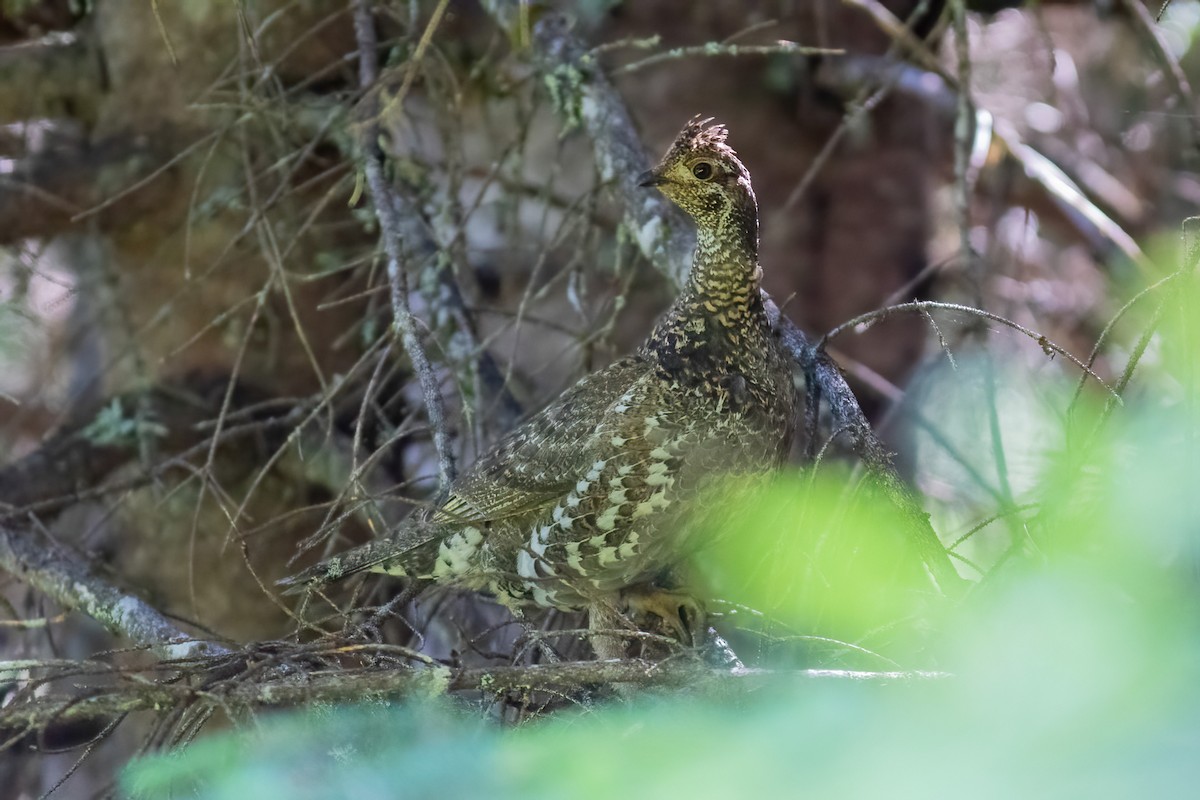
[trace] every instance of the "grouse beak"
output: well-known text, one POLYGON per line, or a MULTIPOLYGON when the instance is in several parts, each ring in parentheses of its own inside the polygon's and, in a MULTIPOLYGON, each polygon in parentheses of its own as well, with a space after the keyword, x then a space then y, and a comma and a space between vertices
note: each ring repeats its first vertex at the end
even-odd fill
POLYGON ((653 187, 665 184, 668 181, 652 169, 643 173, 638 177, 637 184, 640 187, 653 187))

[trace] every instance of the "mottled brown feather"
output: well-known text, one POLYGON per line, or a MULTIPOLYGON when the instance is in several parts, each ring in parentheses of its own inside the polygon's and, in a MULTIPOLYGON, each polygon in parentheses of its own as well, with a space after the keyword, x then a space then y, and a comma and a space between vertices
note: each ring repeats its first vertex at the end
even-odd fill
POLYGON ((796 408, 790 362, 767 320, 759 288, 757 207, 748 172, 727 143, 727 129, 696 117, 685 126, 661 162, 643 178, 688 212, 698 225, 698 247, 686 287, 637 352, 585 378, 501 440, 456 481, 442 507, 415 516, 390 537, 359 548, 295 577, 293 583, 320 581, 367 569, 487 590, 512 606, 531 604, 569 609, 617 605, 623 591, 651 584, 659 574, 677 564, 694 544, 698 516, 710 525, 721 514, 719 485, 731 476, 760 475, 777 467, 789 450, 796 408))

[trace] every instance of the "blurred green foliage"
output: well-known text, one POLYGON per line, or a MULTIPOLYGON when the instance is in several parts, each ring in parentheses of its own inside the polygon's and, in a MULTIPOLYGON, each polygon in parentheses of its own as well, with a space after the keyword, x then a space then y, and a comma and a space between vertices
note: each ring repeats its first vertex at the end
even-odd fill
MULTIPOLYGON (((735 608, 752 609, 766 635, 786 640, 804 632, 866 648, 891 650, 890 659, 920 642, 919 630, 935 611, 931 584, 890 503, 865 481, 857 481, 837 468, 810 474, 787 473, 735 500, 738 510, 709 533, 714 543, 697 554, 696 567, 706 577, 710 594, 735 608)), ((877 658, 861 664, 853 658, 839 666, 884 667, 877 658)), ((739 615, 739 624, 749 625, 751 621, 739 615)))
POLYGON ((205 739, 178 753, 144 759, 126 770, 122 789, 131 797, 247 798, 430 797, 833 797, 1108 798, 1193 796, 1200 781, 1200 634, 1197 597, 1200 529, 1200 458, 1197 399, 1194 285, 1178 286, 1165 303, 1156 347, 1144 366, 1145 382, 1118 407, 1099 392, 1067 413, 1068 392, 1049 418, 1028 423, 1057 434, 1029 437, 1039 471, 1011 522, 988 534, 1003 540, 985 577, 954 607, 934 606, 889 508, 868 486, 845 475, 790 475, 772 483, 737 512, 700 565, 715 592, 796 630, 870 646, 907 668, 938 668, 954 673, 950 678, 873 683, 781 673, 775 684, 745 695, 652 697, 561 713, 509 731, 449 704, 400 704, 304 712, 265 718, 253 730, 205 739))
MULTIPOLYGON (((131 797, 247 798, 426 797, 732 797, 789 795, 855 797, 1185 797, 1200 778, 1200 667, 1193 560, 1200 510, 1194 499, 1200 476, 1171 419, 1128 426, 1108 444, 1110 479, 1088 490, 1089 504, 1071 502, 1075 481, 1057 476, 1050 495, 1063 501, 1044 518, 1054 526, 1038 533, 1057 544, 1001 568, 970 596, 927 644, 926 658, 955 674, 949 679, 871 685, 842 679, 780 678, 776 686, 741 698, 678 697, 562 714, 511 732, 445 706, 404 705, 316 711, 268 718, 254 731, 205 739, 178 753, 144 760, 127 771, 123 787, 131 797)), ((844 510, 845 490, 820 480, 808 487, 800 510, 784 481, 750 512, 740 536, 750 536, 765 514, 794 513, 795 550, 777 543, 769 558, 750 559, 730 550, 729 569, 757 575, 748 598, 801 625, 815 609, 832 625, 863 626, 882 611, 880 597, 860 598, 873 582, 895 585, 892 556, 865 558, 862 574, 810 554, 820 526, 842 511, 830 530, 891 553, 884 510, 869 501, 844 510), (796 578, 815 574, 829 592, 813 591, 796 578)))

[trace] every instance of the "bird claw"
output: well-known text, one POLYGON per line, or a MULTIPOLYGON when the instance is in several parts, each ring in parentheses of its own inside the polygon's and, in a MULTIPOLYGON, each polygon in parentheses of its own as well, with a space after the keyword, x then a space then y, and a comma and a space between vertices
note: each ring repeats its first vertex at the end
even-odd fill
POLYGON ((660 619, 667 631, 684 646, 697 647, 703 645, 707 634, 706 615, 703 605, 687 592, 653 587, 646 587, 627 590, 624 597, 627 606, 641 616, 652 615, 660 619))

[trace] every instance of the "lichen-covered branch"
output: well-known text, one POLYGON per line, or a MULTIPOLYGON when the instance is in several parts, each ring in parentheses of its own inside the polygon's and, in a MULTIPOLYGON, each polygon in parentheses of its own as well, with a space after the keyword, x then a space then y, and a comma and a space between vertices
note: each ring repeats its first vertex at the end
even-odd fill
POLYGON ((136 711, 165 709, 188 703, 237 709, 291 706, 316 703, 338 703, 432 695, 458 691, 481 692, 498 698, 513 693, 550 692, 560 694, 580 691, 586 687, 620 684, 644 687, 721 687, 746 690, 770 682, 777 684, 797 681, 908 682, 949 678, 948 673, 915 671, 877 672, 821 669, 786 671, 720 669, 684 661, 649 662, 635 659, 474 668, 427 667, 349 670, 297 674, 254 681, 229 680, 220 685, 200 688, 178 683, 139 683, 101 690, 89 696, 66 697, 50 695, 0 708, 0 741, 26 730, 37 730, 52 722, 58 724, 108 718, 136 711))
POLYGON ((125 637, 137 645, 148 647, 162 658, 179 659, 228 653, 227 648, 215 643, 197 639, 183 631, 163 615, 136 596, 109 583, 82 557, 26 526, 3 523, 0 527, 0 567, 67 607, 76 608, 99 622, 112 632, 125 637))
POLYGON ((633 63, 627 64, 615 70, 615 74, 626 74, 666 62, 695 57, 713 57, 722 56, 734 58, 749 55, 842 55, 845 51, 837 49, 801 46, 793 42, 780 41, 770 45, 751 45, 713 42, 689 47, 676 47, 666 51, 660 52, 633 63))
MULTIPOLYGON (((550 14, 539 21, 532 30, 533 54, 542 73, 543 81, 559 99, 567 124, 581 124, 593 142, 595 157, 602 179, 613 186, 624 200, 625 225, 632 231, 641 251, 676 284, 681 284, 690 266, 695 240, 694 230, 683 214, 661 194, 637 187, 637 176, 648 167, 646 154, 623 100, 601 69, 598 61, 570 31, 567 19, 562 15, 550 14)), ((510 30, 523 24, 516 0, 487 0, 484 4, 504 29, 510 30)))
MULTIPOLYGON (((386 258, 394 325, 416 373, 422 390, 438 460, 440 486, 444 492, 456 476, 456 467, 446 423, 444 406, 435 372, 418 334, 408 297, 407 279, 403 269, 406 254, 402 244, 402 226, 393 192, 384 176, 384 155, 379 145, 380 127, 377 108, 367 108, 366 122, 362 126, 361 142, 364 154, 363 165, 368 188, 380 227, 386 258)), ((378 98, 372 92, 379 77, 376 34, 369 0, 354 0, 354 27, 358 48, 360 83, 370 101, 378 98)))

